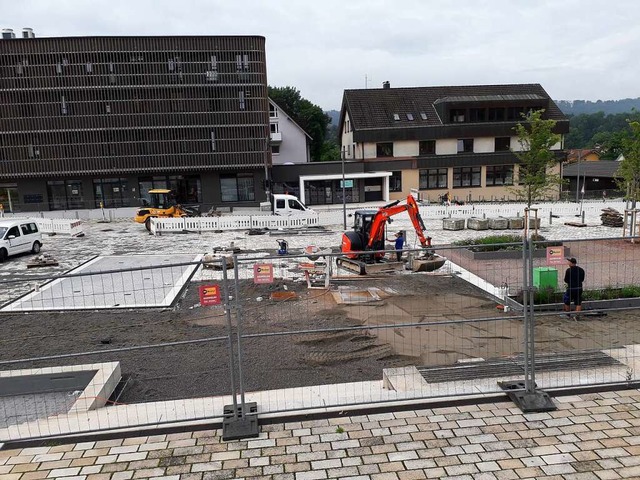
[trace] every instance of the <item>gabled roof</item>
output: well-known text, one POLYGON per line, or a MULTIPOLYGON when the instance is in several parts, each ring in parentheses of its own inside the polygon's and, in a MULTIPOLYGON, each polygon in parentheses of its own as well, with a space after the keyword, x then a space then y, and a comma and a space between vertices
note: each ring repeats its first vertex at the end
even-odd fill
POLYGON ((544 117, 558 121, 569 121, 540 84, 506 84, 502 85, 440 86, 432 87, 390 88, 344 90, 340 124, 344 124, 344 113, 348 112, 353 131, 372 129, 403 129, 445 125, 436 110, 436 105, 442 103, 478 103, 479 107, 482 103, 519 102, 533 103, 542 101, 548 104, 544 117), (413 121, 407 117, 407 113, 411 114, 413 121), (399 116, 394 120, 394 113, 399 116))
POLYGON ((302 127, 298 125, 288 113, 273 100, 269 97, 269 102, 274 106, 281 112, 299 129, 307 136, 309 140, 312 140, 312 138, 302 127))

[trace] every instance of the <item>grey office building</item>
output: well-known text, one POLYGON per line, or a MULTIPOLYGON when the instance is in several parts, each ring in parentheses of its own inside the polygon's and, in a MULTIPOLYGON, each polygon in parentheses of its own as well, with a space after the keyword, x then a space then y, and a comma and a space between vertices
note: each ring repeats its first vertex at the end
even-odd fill
POLYGON ((254 36, 81 37, 37 38, 28 30, 16 39, 5 29, 0 42, 0 201, 6 210, 21 211, 94 208, 103 203, 105 207, 136 206, 144 202, 151 188, 169 188, 175 190, 179 202, 207 205, 236 205, 255 204, 265 199, 264 180, 271 163, 269 144, 269 118, 264 37, 254 36))

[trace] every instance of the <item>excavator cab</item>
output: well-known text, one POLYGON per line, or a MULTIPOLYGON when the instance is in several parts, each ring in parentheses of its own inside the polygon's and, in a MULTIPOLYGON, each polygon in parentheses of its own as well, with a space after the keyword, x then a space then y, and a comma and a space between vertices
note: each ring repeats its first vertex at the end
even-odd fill
MULTIPOLYGON (((346 253, 348 258, 357 258, 359 255, 352 252, 362 252, 366 250, 384 250, 384 233, 381 241, 374 241, 370 249, 367 247, 369 240, 372 226, 374 218, 379 210, 357 210, 354 214, 354 222, 353 230, 345 232, 342 239, 342 252, 346 253)), ((369 260, 374 260, 373 255, 369 255, 369 260)), ((376 257, 381 258, 384 254, 380 253, 376 257)))

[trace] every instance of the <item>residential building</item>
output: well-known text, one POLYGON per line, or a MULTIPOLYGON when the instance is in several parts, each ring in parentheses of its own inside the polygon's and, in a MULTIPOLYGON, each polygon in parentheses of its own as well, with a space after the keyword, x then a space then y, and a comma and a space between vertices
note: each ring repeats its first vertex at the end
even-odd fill
POLYGON ((566 163, 571 163, 585 161, 600 161, 600 152, 595 149, 567 149, 566 163))
MULTIPOLYGON (((390 171, 389 187, 391 199, 403 199, 412 192, 418 192, 423 200, 436 201, 448 192, 453 199, 466 202, 516 199, 510 188, 517 182, 519 161, 513 152, 521 149, 513 128, 522 120, 522 114, 530 110, 544 109, 543 118, 556 120, 555 132, 562 135, 569 131, 569 121, 539 84, 394 88, 386 81, 381 89, 345 90, 340 117, 341 147, 346 159, 363 162, 365 171, 390 171)), ((382 179, 370 179, 362 182, 365 191, 384 190, 385 184, 382 179)), ((559 160, 555 173, 560 173, 563 141, 553 146, 559 160)), ((557 199, 561 193, 559 187, 550 196, 557 199)))
POLYGON ((280 107, 271 99, 269 99, 270 135, 270 145, 273 165, 293 164, 306 163, 310 162, 310 145, 311 137, 280 107))
POLYGON ((269 147, 269 112, 265 56, 265 38, 256 36, 73 37, 33 38, 33 34, 13 39, 8 33, 0 43, 0 198, 10 197, 13 210, 65 209, 105 207, 137 206, 149 199, 148 191, 153 188, 169 188, 176 191, 178 202, 208 205, 233 205, 256 204, 265 199, 265 182, 271 163, 269 147))

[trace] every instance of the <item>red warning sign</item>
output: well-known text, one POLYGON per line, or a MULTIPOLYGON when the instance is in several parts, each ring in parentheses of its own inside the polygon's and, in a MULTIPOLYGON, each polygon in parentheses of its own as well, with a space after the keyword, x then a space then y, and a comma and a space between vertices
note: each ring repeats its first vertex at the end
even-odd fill
POLYGON ((203 286, 200 286, 199 291, 200 302, 201 306, 206 306, 219 305, 221 302, 220 288, 219 285, 207 285, 203 286))
POLYGON ((273 265, 269 264, 254 264, 254 284, 264 284, 273 283, 273 276, 274 278, 273 269, 273 265))

